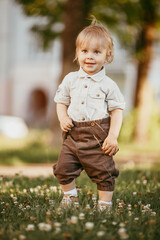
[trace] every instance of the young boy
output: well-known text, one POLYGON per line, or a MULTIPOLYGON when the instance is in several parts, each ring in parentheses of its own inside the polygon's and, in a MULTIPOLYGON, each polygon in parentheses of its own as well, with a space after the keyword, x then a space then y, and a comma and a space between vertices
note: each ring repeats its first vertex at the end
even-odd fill
POLYGON ((108 31, 104 26, 96 24, 97 25, 91 25, 82 30, 79 34, 76 41, 76 58, 80 66, 79 71, 69 73, 63 80, 58 89, 54 100, 57 104, 57 112, 63 134, 63 143, 61 152, 58 161, 53 167, 54 174, 57 178, 64 193, 62 202, 62 206, 70 206, 71 203, 78 201, 77 194, 77 190, 75 186, 75 178, 79 176, 82 170, 84 169, 93 182, 97 184, 99 196, 98 206, 99 210, 110 209, 112 205, 112 198, 115 182, 115 178, 119 176, 119 172, 116 168, 112 156, 118 152, 118 144, 117 140, 122 122, 122 111, 125 106, 123 97, 118 87, 114 81, 105 75, 105 70, 104 66, 105 62, 110 63, 113 59, 113 41, 108 31))

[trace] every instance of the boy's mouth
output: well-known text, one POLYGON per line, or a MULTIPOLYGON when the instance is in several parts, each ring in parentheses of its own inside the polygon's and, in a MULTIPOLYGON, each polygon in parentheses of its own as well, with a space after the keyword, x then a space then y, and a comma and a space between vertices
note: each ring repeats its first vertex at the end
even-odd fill
POLYGON ((95 63, 89 62, 85 62, 85 64, 90 65, 95 65, 95 63))

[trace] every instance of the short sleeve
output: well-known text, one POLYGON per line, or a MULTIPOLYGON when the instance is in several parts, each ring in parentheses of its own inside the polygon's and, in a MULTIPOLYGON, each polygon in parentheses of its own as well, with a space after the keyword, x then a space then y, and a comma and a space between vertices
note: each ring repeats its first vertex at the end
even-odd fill
POLYGON ((125 103, 124 98, 119 88, 115 82, 114 81, 106 97, 106 100, 108 104, 108 111, 111 111, 117 109, 122 109, 122 111, 125 107, 125 103))
POLYGON ((57 103, 62 103, 68 106, 70 103, 70 90, 69 86, 70 74, 69 74, 65 76, 62 82, 59 86, 57 90, 55 95, 54 100, 57 103))

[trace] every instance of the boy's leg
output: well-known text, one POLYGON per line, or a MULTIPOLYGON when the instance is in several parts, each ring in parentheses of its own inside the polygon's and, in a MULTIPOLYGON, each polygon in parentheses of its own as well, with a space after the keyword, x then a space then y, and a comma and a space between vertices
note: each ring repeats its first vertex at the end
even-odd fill
POLYGON ((107 210, 110 212, 112 207, 112 201, 113 191, 102 191, 98 190, 99 195, 98 208, 100 211, 107 210))
POLYGON ((77 190, 75 184, 75 178, 71 183, 64 185, 60 184, 61 187, 64 193, 64 195, 61 203, 61 207, 71 206, 73 204, 78 208, 79 206, 77 194, 77 190))
POLYGON ((102 191, 98 190, 99 198, 99 200, 107 202, 112 202, 113 191, 102 191))
POLYGON ((74 179, 71 183, 64 185, 60 184, 61 188, 62 188, 63 192, 71 191, 71 190, 75 189, 75 181, 74 179))

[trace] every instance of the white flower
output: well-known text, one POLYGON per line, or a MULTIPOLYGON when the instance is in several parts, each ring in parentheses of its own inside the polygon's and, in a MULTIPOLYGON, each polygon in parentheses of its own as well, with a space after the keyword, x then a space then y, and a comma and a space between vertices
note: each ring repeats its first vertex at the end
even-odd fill
POLYGON ((49 200, 49 204, 51 205, 54 205, 54 200, 49 200))
POLYGON ((70 222, 73 224, 77 224, 78 221, 78 217, 76 216, 71 216, 71 218, 70 222))
POLYGON ((26 209, 29 209, 32 208, 28 205, 27 204, 26 209))
POLYGON ((147 180, 143 180, 143 184, 146 185, 147 184, 147 180))
POLYGON ((97 234, 98 237, 100 237, 104 236, 105 232, 103 231, 98 231, 97 234))
POLYGON ((132 212, 130 211, 128 211, 128 215, 131 216, 132 214, 132 212))
POLYGON ((44 223, 40 223, 38 224, 39 230, 44 231, 50 231, 52 227, 50 224, 44 223))
POLYGON ((34 231, 35 230, 35 226, 32 224, 28 224, 26 230, 27 231, 34 231))
POLYGON ((120 228, 118 231, 118 233, 120 237, 120 239, 128 239, 129 236, 128 235, 126 232, 126 229, 124 228, 120 228))
POLYGON ((140 219, 137 217, 135 217, 134 220, 137 221, 140 219))
POLYGON ((80 220, 84 220, 85 218, 85 214, 84 213, 80 213, 79 216, 79 217, 80 220))
POLYGON ((134 197, 136 194, 137 196, 137 192, 133 192, 134 197))
POLYGON ((13 202, 15 203, 13 204, 18 205, 18 202, 16 201, 13 202))
POLYGON ((89 230, 93 229, 94 225, 94 223, 92 222, 86 222, 85 227, 88 231, 89 230))
POLYGON ((126 229, 122 227, 118 230, 119 235, 120 234, 126 232, 126 229))
POLYGON ((151 216, 156 216, 156 212, 151 212, 151 216))
POLYGON ((124 228, 125 226, 126 225, 122 222, 119 224, 120 228, 124 228))
POLYGON ((107 220, 105 218, 103 221, 102 219, 102 223, 106 223, 107 220))
POLYGON ((117 222, 113 221, 112 224, 113 225, 117 225, 117 222))
POLYGON ((16 201, 17 201, 17 197, 13 197, 13 200, 16 201))
POLYGON ((30 188, 30 191, 32 194, 34 190, 32 189, 34 188, 30 188))
POLYGON ((55 223, 53 224, 55 228, 60 228, 61 227, 61 223, 57 222, 53 222, 55 223))
POLYGON ((55 186, 51 186, 50 189, 51 191, 56 192, 57 192, 57 187, 55 186))
POLYGON ((55 231, 55 233, 58 233, 62 230, 60 228, 56 228, 55 231))
POLYGON ((24 191, 22 192, 27 193, 27 190, 25 189, 22 190, 24 191))
POLYGON ((85 208, 87 210, 91 209, 90 208, 90 205, 88 203, 85 208))
POLYGON ((140 184, 140 180, 136 180, 136 184, 140 184))
POLYGON ((26 236, 24 235, 19 235, 19 240, 25 240, 26 238, 26 236))

